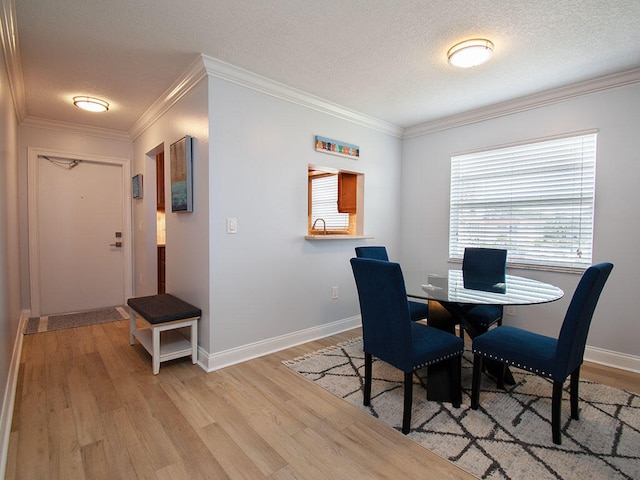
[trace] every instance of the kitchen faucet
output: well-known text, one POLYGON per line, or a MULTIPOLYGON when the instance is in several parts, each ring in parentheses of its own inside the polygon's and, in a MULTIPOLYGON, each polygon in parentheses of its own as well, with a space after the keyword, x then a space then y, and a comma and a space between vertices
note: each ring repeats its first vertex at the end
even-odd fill
POLYGON ((324 222, 323 223, 323 234, 326 235, 326 223, 324 219, 322 218, 318 218, 313 222, 312 226, 312 230, 315 230, 317 222, 320 221, 324 222))

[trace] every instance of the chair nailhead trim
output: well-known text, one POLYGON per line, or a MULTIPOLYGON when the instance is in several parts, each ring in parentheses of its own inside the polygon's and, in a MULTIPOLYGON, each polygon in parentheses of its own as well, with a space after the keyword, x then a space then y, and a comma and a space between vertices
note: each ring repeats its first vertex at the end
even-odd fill
POLYGON ((453 357, 462 355, 464 351, 464 349, 462 349, 458 352, 457 352, 437 358, 437 359, 414 366, 414 370, 437 363, 441 362, 442 361, 453 357))
POLYGON ((539 369, 527 366, 500 356, 492 355, 494 354, 485 353, 477 349, 473 349, 471 353, 477 354, 498 361, 502 363, 506 363, 510 365, 521 369, 526 370, 541 376, 552 378, 552 374, 539 369))

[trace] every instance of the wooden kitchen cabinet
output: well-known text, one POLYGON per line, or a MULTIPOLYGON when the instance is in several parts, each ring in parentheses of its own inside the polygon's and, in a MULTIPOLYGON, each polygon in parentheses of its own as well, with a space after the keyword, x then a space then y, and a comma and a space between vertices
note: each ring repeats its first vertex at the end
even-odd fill
POLYGON ((338 173, 338 212, 354 214, 357 212, 357 186, 358 174, 343 172, 338 173))

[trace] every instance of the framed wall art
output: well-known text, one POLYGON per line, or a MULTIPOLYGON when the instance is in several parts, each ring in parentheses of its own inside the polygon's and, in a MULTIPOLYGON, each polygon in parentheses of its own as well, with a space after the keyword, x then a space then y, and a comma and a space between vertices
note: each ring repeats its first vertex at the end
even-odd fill
POLYGON ((143 178, 142 174, 138 174, 132 177, 132 194, 133 198, 138 199, 144 198, 143 197, 143 178))
POLYGON ((172 212, 193 212, 192 173, 192 137, 186 136, 170 145, 170 162, 171 184, 171 208, 172 212))
POLYGON ((315 141, 316 151, 347 157, 355 159, 359 159, 360 150, 359 146, 336 140, 335 140, 320 136, 316 136, 315 141))

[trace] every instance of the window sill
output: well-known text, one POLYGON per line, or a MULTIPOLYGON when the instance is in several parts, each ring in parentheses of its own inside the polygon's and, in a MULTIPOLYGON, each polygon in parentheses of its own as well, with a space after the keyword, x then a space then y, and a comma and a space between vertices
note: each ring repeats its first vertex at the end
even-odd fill
POLYGON ((326 235, 323 234, 319 235, 306 235, 305 238, 307 240, 313 241, 336 240, 350 240, 357 239, 355 240, 366 239, 372 239, 375 237, 371 235, 360 235, 328 234, 326 235))

